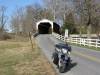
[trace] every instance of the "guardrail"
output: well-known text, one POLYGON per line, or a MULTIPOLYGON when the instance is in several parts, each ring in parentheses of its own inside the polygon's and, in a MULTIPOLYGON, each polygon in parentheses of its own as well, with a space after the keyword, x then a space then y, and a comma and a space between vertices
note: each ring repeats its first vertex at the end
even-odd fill
POLYGON ((65 38, 64 36, 54 33, 51 34, 56 37, 56 38, 61 40, 65 42, 73 43, 85 46, 93 47, 100 48, 100 39, 94 39, 82 38, 72 38, 68 37, 70 38, 65 38))

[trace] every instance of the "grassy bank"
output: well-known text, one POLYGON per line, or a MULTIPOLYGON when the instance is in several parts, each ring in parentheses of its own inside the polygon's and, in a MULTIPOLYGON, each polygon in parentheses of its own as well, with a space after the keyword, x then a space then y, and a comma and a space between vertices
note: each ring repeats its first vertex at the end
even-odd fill
POLYGON ((47 60, 41 52, 40 48, 34 43, 36 42, 33 42, 33 45, 34 49, 31 49, 31 45, 29 41, 17 41, 13 40, 15 41, 11 40, 13 41, 9 40, 11 41, 7 40, 9 41, 0 41, 0 75, 56 75, 56 74, 53 69, 52 66, 47 60))
POLYGON ((84 48, 87 48, 93 50, 100 51, 100 48, 93 47, 89 46, 91 47, 82 45, 76 44, 69 43, 72 45, 77 46, 84 48))

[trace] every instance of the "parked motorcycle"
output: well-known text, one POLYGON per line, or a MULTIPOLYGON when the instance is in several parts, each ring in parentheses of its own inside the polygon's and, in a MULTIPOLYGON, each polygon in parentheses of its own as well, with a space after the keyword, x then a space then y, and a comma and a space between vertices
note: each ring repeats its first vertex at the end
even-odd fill
POLYGON ((66 68, 69 66, 71 61, 69 60, 71 60, 70 56, 71 48, 70 46, 66 44, 63 44, 59 43, 61 44, 56 44, 55 47, 55 51, 53 53, 53 62, 56 66, 57 64, 58 70, 59 68, 59 72, 62 72, 60 73, 65 72, 66 68))

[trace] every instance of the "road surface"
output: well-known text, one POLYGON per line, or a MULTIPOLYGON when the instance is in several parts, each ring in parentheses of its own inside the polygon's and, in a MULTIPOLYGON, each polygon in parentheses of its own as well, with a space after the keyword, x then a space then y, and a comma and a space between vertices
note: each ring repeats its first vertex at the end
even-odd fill
MULTIPOLYGON (((58 74, 59 75, 100 75, 100 52, 91 50, 88 49, 75 46, 72 46, 72 55, 71 53, 72 62, 69 70, 66 71, 68 72, 63 73, 59 73, 57 68, 53 65, 55 69, 58 74)), ((36 37, 37 41, 37 42, 40 47, 50 62, 52 63, 52 58, 51 60, 52 52, 53 52, 55 48, 54 47, 55 44, 60 43, 65 43, 57 39, 51 35, 40 35, 36 37)))

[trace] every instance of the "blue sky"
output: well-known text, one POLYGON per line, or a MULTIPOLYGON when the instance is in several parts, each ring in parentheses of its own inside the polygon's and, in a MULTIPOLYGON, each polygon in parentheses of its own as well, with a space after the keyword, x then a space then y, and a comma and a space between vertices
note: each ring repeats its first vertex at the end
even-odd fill
POLYGON ((0 0, 0 6, 5 6, 7 9, 7 14, 9 17, 16 8, 17 7, 22 7, 26 6, 30 4, 43 4, 42 1, 43 0, 0 0))
MULTIPOLYGON (((42 0, 0 0, 0 6, 4 6, 8 9, 6 9, 6 14, 9 18, 10 20, 10 17, 12 14, 16 9, 16 8, 28 6, 26 5, 30 5, 34 4, 32 5, 37 4, 43 5, 43 4, 42 0)), ((7 25, 8 30, 9 29, 9 25, 7 25)), ((8 21, 9 21, 9 20, 8 19, 8 21)))

